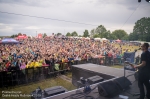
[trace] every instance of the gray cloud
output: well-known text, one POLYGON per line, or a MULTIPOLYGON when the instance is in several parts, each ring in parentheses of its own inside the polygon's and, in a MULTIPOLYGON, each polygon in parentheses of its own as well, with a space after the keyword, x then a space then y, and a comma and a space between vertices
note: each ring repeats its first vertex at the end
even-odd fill
MULTIPOLYGON (((34 16, 64 20, 72 21, 76 22, 92 24, 92 25, 88 25, 71 23, 47 19, 34 18, 30 17, 12 15, 1 13, 0 14, 0 35, 9 35, 21 32, 26 33, 30 35, 35 35, 36 31, 40 33, 44 33, 45 32, 49 34, 53 33, 62 32, 60 33, 72 32, 76 30, 79 34, 82 34, 85 29, 88 29, 89 31, 94 28, 101 24, 105 26, 108 29, 112 31, 116 29, 120 29, 120 28, 127 19, 133 12, 139 4, 137 1, 131 0, 0 0, 0 11, 15 13, 34 16), (91 26, 93 25, 97 25, 95 26, 91 26)), ((144 1, 143 0, 139 7, 136 11, 124 26, 122 29, 123 29, 129 33, 132 32, 133 27, 135 22, 141 18, 144 17, 149 17, 150 15, 149 10, 150 12, 150 8, 149 4, 144 1)))

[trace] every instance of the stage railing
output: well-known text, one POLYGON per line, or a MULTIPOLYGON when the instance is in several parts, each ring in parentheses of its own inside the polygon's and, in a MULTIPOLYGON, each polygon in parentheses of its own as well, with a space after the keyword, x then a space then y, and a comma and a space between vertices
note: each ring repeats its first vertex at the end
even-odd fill
POLYGON ((52 77, 54 77, 60 74, 66 73, 66 72, 71 70, 72 65, 76 65, 80 64, 91 63, 101 65, 111 66, 115 64, 122 64, 122 62, 123 62, 121 58, 114 58, 104 57, 102 58, 93 58, 85 59, 70 61, 71 62, 57 63, 58 65, 59 63, 59 69, 57 70, 55 69, 55 65, 53 66, 46 65, 44 66, 33 68, 27 68, 20 70, 3 71, 0 72, 0 87, 6 87, 18 85, 23 84, 27 84, 33 82, 39 81, 52 77))

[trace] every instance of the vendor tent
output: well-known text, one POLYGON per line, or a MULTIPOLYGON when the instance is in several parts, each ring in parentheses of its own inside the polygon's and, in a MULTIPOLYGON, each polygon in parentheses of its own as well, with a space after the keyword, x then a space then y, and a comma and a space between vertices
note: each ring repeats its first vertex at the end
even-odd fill
POLYGON ((2 40, 1 43, 2 44, 11 44, 13 43, 16 44, 20 42, 12 38, 6 38, 2 40))
POLYGON ((17 39, 26 39, 27 37, 28 36, 20 35, 22 36, 18 36, 17 39))
POLYGON ((106 38, 102 38, 103 42, 104 41, 108 40, 106 38))

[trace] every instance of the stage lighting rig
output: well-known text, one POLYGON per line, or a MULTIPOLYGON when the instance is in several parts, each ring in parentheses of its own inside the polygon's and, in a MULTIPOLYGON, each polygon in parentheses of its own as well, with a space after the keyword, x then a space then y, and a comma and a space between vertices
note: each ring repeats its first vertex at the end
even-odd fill
MULTIPOLYGON (((150 0, 146 0, 146 1, 150 3, 150 0)), ((141 2, 141 0, 138 0, 138 2, 141 2)))
POLYGON ((146 1, 150 3, 150 0, 146 0, 146 1))

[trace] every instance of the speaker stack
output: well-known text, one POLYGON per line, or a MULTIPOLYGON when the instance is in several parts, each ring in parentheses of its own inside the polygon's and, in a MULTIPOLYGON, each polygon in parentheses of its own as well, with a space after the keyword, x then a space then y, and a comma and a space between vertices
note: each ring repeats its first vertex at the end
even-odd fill
POLYGON ((64 87, 60 86, 57 86, 53 87, 44 89, 44 95, 47 97, 59 94, 63 93, 67 91, 64 87))
POLYGON ((119 94, 120 90, 118 86, 117 86, 115 82, 111 81, 107 81, 107 82, 102 83, 98 85, 98 90, 100 95, 106 97, 113 97, 119 94))
POLYGON ((100 95, 106 97, 112 97, 116 96, 121 92, 127 89, 127 87, 128 89, 131 84, 131 82, 125 77, 120 77, 118 78, 117 78, 113 80, 109 80, 105 82, 100 83, 98 86, 98 90, 100 95))
POLYGON ((35 89, 31 94, 31 96, 32 94, 31 99, 39 99, 46 98, 47 97, 56 95, 67 92, 68 90, 65 88, 61 86, 57 86, 53 87, 47 88, 43 90, 42 90, 39 88, 35 89))

